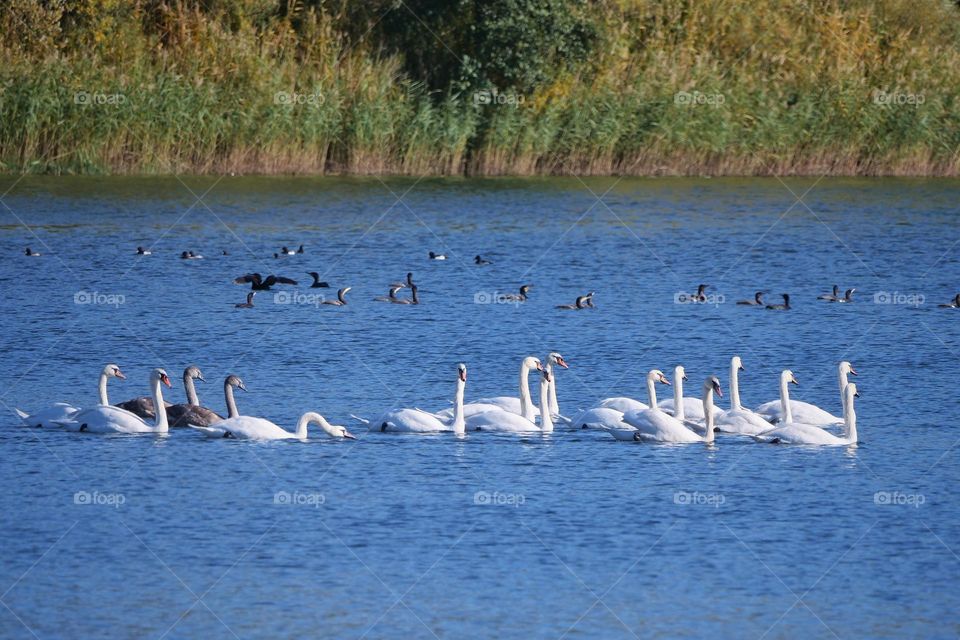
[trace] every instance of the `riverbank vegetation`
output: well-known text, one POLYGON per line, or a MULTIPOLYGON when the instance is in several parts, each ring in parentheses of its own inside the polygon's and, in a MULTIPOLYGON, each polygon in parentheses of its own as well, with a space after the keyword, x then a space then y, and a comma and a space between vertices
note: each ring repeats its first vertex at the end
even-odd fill
POLYGON ((46 173, 291 173, 531 175, 538 174, 726 175, 787 174, 880 175, 957 175, 960 171, 960 6, 939 0, 366 0, 8 0, 0 11, 0 171, 46 173))

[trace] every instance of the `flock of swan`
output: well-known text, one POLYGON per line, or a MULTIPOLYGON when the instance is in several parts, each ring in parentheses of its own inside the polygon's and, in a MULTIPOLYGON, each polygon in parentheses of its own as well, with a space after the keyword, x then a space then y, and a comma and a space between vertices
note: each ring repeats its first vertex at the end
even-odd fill
MULTIPOLYGON (((842 414, 838 416, 812 404, 790 399, 789 385, 799 383, 791 370, 781 372, 779 398, 750 409, 741 404, 739 373, 745 369, 739 356, 732 357, 730 364, 730 409, 722 410, 714 401, 723 394, 718 376, 706 377, 699 398, 683 396, 686 375, 682 365, 674 368, 673 397, 657 402, 657 384, 672 385, 661 369, 650 370, 646 377, 647 403, 628 397, 609 397, 570 419, 561 414, 558 404, 555 373, 569 367, 561 353, 549 353, 544 363, 536 356, 523 357, 519 371, 519 394, 481 398, 465 404, 467 366, 458 363, 453 406, 433 412, 414 407, 390 409, 371 419, 351 415, 373 432, 428 433, 451 432, 460 437, 470 432, 521 434, 551 433, 558 424, 575 429, 597 429, 621 441, 661 443, 713 443, 717 433, 749 437, 761 442, 831 446, 857 444, 857 432, 854 399, 860 395, 848 376, 858 374, 846 360, 837 365, 842 414), (537 371, 539 380, 539 407, 531 399, 529 375, 537 371)), ((32 414, 16 409, 24 425, 93 433, 165 434, 173 427, 189 427, 208 437, 260 440, 307 439, 309 425, 317 425, 328 437, 355 439, 346 427, 331 424, 317 412, 302 414, 293 432, 263 418, 239 414, 233 389, 247 390, 241 378, 229 374, 223 384, 227 417, 201 405, 194 380, 205 381, 199 368, 191 365, 182 374, 187 404, 171 404, 163 401, 163 386, 171 387, 169 376, 161 367, 151 370, 149 379, 151 394, 114 405, 109 402, 107 387, 110 378, 126 379, 117 364, 107 364, 99 376, 99 404, 85 408, 61 402, 32 414)))

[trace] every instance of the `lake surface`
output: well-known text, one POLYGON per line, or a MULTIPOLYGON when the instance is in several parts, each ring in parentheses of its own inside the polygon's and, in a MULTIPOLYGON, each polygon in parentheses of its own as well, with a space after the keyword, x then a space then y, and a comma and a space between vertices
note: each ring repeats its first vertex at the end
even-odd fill
POLYGON ((957 429, 960 310, 936 308, 960 290, 958 180, 812 180, 548 179, 496 180, 13 178, 0 179, 0 310, 2 314, 0 519, 0 636, 7 638, 436 637, 440 638, 745 637, 759 638, 956 637, 960 631, 960 433, 957 429), (800 381, 792 396, 840 413, 835 363, 847 358, 857 369, 859 447, 811 448, 760 444, 724 435, 714 445, 658 446, 618 442, 602 432, 563 430, 539 438, 470 433, 464 438, 368 433, 351 419, 399 406, 445 409, 453 398, 457 362, 468 363, 467 398, 515 394, 520 357, 561 352, 571 366, 557 374, 560 411, 569 415, 613 394, 645 399, 645 372, 686 365, 688 396, 713 372, 727 391, 729 357, 742 356, 741 394, 748 407, 777 398, 779 371, 790 367, 800 381), (228 372, 243 377, 239 408, 292 429, 302 411, 316 410, 357 433, 359 440, 262 443, 206 439, 192 429, 167 436, 100 436, 21 427, 12 409, 38 410, 56 401, 95 404, 97 375, 106 362, 118 362, 129 379, 109 383, 112 402, 146 394, 149 369, 163 365, 173 378, 172 401, 183 402, 180 372, 195 362, 210 382, 199 387, 202 403, 222 411, 221 381, 228 372), (247 291, 230 280, 253 271, 294 277, 301 285, 259 294, 252 309, 235 309, 247 291), (371 301, 412 270, 424 304, 404 307, 371 301), (793 310, 777 312, 735 306, 758 289, 792 294, 793 310), (318 306, 310 295, 352 285, 347 307, 318 306), (834 284, 857 288, 854 305, 817 301, 834 284), (535 285, 523 305, 485 303, 526 283, 535 285), (553 307, 595 290, 594 310, 564 312, 553 307), (677 304, 700 283, 710 283, 711 305, 677 304), (305 271, 317 271, 336 288, 311 290, 305 271), (303 243, 305 254, 274 259, 273 252, 303 243), (179 260, 184 249, 202 253, 205 260, 179 260), (426 259, 429 250, 451 254, 444 263, 426 259), (153 256, 136 257, 135 246, 151 247, 153 256), (475 253, 494 263, 474 266, 475 253), (26 245, 44 256, 23 257, 26 245))

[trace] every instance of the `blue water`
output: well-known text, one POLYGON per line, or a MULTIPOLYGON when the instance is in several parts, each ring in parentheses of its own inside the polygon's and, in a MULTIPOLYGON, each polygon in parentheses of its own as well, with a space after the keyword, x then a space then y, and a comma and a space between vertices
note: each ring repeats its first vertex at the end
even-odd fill
POLYGON ((3 179, 0 213, 1 410, 0 638, 486 637, 537 638, 633 637, 956 637, 960 630, 960 530, 957 403, 959 310, 936 308, 960 287, 957 209, 960 182, 907 180, 412 180, 225 179, 3 179), (571 414, 611 394, 643 398, 646 371, 686 365, 689 396, 715 371, 727 390, 729 356, 742 356, 741 395, 748 406, 776 398, 778 371, 789 366, 800 381, 793 395, 839 413, 835 365, 846 358, 858 369, 860 446, 822 449, 766 445, 724 435, 713 447, 623 444, 602 433, 564 431, 541 437, 369 435, 350 419, 395 406, 449 407, 459 361, 469 364, 467 398, 514 393, 519 359, 560 351, 571 366, 557 375, 561 412, 571 414), (302 411, 315 410, 356 431, 360 440, 265 443, 205 439, 195 432, 174 431, 167 437, 76 434, 20 427, 11 408, 37 409, 59 400, 94 404, 97 374, 106 362, 118 362, 129 378, 109 384, 114 402, 145 394, 149 369, 163 365, 175 380, 172 398, 181 402, 180 371, 195 362, 210 382, 199 389, 203 404, 222 410, 221 382, 226 373, 239 373, 250 390, 237 396, 242 413, 267 417, 291 430, 302 411), (246 292, 230 280, 252 270, 302 279, 296 304, 276 304, 272 292, 258 294, 255 309, 233 309, 246 292), (344 308, 310 305, 307 270, 351 291, 344 308), (424 304, 411 307, 371 302, 412 269, 424 304), (791 293, 795 309, 783 313, 735 306, 758 289, 791 293), (479 304, 526 282, 535 286, 524 305, 479 304), (829 304, 815 300, 833 284, 857 288, 854 305, 829 304), (676 304, 699 283, 710 283, 715 305, 676 304), (592 289, 597 309, 579 312, 553 309, 592 289), (272 252, 304 243, 306 254, 274 260, 272 252), (75 304, 78 291, 92 296, 119 304, 75 304), (204 254, 204 261, 179 261, 183 249, 204 254), (429 262, 428 250, 451 254, 446 262, 429 262), (21 256, 26 245, 45 254, 36 260, 21 256), (136 245, 151 246, 154 256, 135 257, 136 245), (495 264, 473 266, 478 252, 495 264))

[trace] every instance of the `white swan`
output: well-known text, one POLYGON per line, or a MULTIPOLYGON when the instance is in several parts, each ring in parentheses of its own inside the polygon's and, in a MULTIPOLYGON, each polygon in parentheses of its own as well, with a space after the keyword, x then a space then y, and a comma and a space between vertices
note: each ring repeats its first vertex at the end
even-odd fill
MULTIPOLYGON (((55 426, 59 422, 67 421, 81 409, 68 403, 58 402, 47 408, 30 415, 19 409, 14 409, 25 425, 34 427, 55 426)), ((107 382, 109 378, 114 377, 121 379, 126 379, 124 375, 116 364, 107 364, 100 373, 98 388, 99 404, 104 405, 109 404, 107 390, 107 382)))
MULTIPOLYGON (((792 400, 790 404, 794 421, 805 424, 823 426, 842 423, 844 418, 835 416, 815 405, 805 402, 792 400)), ((754 410, 764 416, 773 423, 790 422, 790 420, 784 420, 783 408, 778 399, 762 404, 754 410)), ((856 372, 848 361, 841 361, 838 366, 838 378, 841 396, 841 400, 843 404, 843 392, 848 382, 848 374, 856 376, 856 372)))
MULTIPOLYGON (((683 396, 683 381, 687 380, 684 366, 675 366, 673 385, 674 397, 657 403, 659 408, 681 421, 689 421, 699 423, 703 423, 705 419, 702 402, 699 398, 683 396), (679 411, 673 408, 679 404, 679 411)), ((714 419, 722 412, 714 406, 714 419)))
POLYGON ((530 371, 534 369, 542 372, 543 368, 540 360, 532 355, 522 359, 519 375, 519 398, 514 396, 503 396, 483 398, 473 401, 465 406, 465 414, 470 415, 478 413, 477 409, 470 406, 479 404, 496 406, 505 411, 517 414, 532 422, 536 415, 535 408, 531 399, 528 376, 530 371))
MULTIPOLYGON (((653 406, 657 406, 655 383, 659 382, 670 385, 670 383, 661 371, 654 369, 649 372, 646 377, 646 384, 647 388, 649 405, 634 399, 626 397, 614 397, 608 398, 600 402, 595 408, 607 408, 616 410, 625 413, 633 411, 641 411, 653 406)), ((578 419, 574 421, 574 425, 577 426, 578 419)))
POLYGON ((463 435, 465 431, 463 395, 467 378, 467 367, 461 362, 458 366, 458 375, 452 421, 446 421, 440 416, 418 409, 405 408, 388 411, 375 420, 365 420, 356 416, 353 417, 368 425, 371 431, 415 433, 431 433, 451 431, 458 435, 463 435))
POLYGON ((549 401, 549 407, 553 418, 562 422, 569 424, 570 419, 561 415, 558 405, 556 387, 556 380, 553 368, 553 364, 568 370, 569 367, 562 355, 556 352, 551 352, 547 357, 546 369, 550 372, 549 401))
POLYGON ((266 419, 247 416, 241 416, 226 419, 212 426, 191 426, 212 438, 230 438, 250 440, 270 440, 293 439, 303 440, 307 438, 309 424, 318 424, 328 436, 336 438, 356 439, 344 426, 332 425, 321 415, 315 412, 306 412, 300 418, 297 424, 295 432, 288 431, 266 419))
POLYGON ((166 411, 162 396, 161 383, 171 387, 170 380, 166 372, 159 367, 150 372, 150 383, 154 404, 157 408, 156 422, 152 425, 129 411, 107 404, 103 404, 87 409, 80 410, 67 420, 56 423, 70 430, 97 433, 167 433, 169 429, 166 411))
POLYGON ((721 432, 750 435, 758 434, 771 429, 770 423, 763 416, 743 407, 740 400, 738 376, 739 371, 744 369, 740 356, 732 356, 730 366, 730 390, 731 406, 730 410, 721 413, 716 419, 717 426, 721 432))
POLYGON ((857 444, 858 438, 854 405, 854 397, 860 397, 855 383, 849 383, 844 390, 844 432, 842 436, 832 434, 817 426, 789 422, 753 437, 759 441, 773 443, 831 446, 839 446, 857 444))
MULTIPOLYGON (((702 402, 704 414, 706 416, 705 435, 702 436, 682 422, 673 417, 668 415, 657 406, 638 412, 630 412, 624 415, 624 421, 635 427, 637 431, 633 436, 634 440, 650 442, 684 443, 703 442, 714 442, 714 411, 713 394, 723 397, 719 379, 715 376, 710 376, 704 381, 702 402)), ((622 434, 611 432, 620 440, 622 434)))
MULTIPOLYGON (((590 428, 597 429, 626 431, 635 432, 636 428, 623 421, 624 414, 614 409, 603 407, 595 407, 579 414, 573 421, 579 428, 584 429, 590 428)), ((631 434, 629 439, 633 439, 631 434)))
POLYGON ((509 433, 529 433, 533 432, 548 433, 553 432, 553 423, 549 406, 549 388, 552 375, 544 368, 540 383, 540 425, 517 414, 500 409, 476 414, 465 421, 469 430, 509 433))

